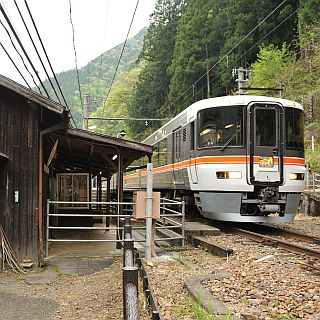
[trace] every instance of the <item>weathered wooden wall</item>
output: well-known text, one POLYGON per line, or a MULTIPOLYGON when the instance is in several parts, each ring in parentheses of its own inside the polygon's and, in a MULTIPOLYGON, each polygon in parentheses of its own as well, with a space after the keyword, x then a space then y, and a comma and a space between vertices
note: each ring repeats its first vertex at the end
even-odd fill
POLYGON ((36 210, 38 203, 38 171, 39 137, 39 127, 41 112, 30 109, 26 99, 0 86, 0 151, 8 156, 8 160, 2 159, 0 162, 0 221, 6 232, 12 246, 19 260, 27 258, 37 261, 38 253, 38 236, 36 210), (19 191, 19 201, 15 203, 15 191, 19 191))

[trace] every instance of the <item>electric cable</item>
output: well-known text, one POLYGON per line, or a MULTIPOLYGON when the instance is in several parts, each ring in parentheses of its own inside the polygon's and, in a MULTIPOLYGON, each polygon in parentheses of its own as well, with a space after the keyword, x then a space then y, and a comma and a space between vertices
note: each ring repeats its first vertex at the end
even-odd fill
POLYGON ((65 98, 58 80, 54 71, 50 60, 47 53, 37 27, 34 20, 30 9, 28 5, 27 0, 25 0, 25 4, 32 22, 35 30, 37 34, 39 40, 49 65, 57 85, 60 93, 64 101, 66 107, 69 109, 67 102, 65 98))
MULTIPOLYGON (((228 68, 231 69, 237 67, 236 61, 237 62, 242 59, 245 55, 255 47, 258 45, 267 37, 284 23, 289 19, 296 13, 298 12, 298 10, 294 10, 286 19, 283 20, 276 26, 270 31, 262 38, 253 45, 244 53, 233 62, 228 68)), ((217 76, 213 78, 210 80, 213 82, 219 78, 219 76, 217 76)))
POLYGON ((30 32, 18 5, 16 1, 17 0, 14 0, 14 2, 19 14, 22 21, 34 48, 45 73, 52 88, 57 98, 59 103, 61 104, 61 103, 60 99, 52 82, 44 64, 38 50, 30 33, 30 32))
POLYGON ((3 7, 1 3, 0 4, 0 10, 10 28, 16 39, 19 45, 28 61, 34 72, 40 84, 44 90, 48 98, 50 98, 50 97, 45 87, 42 82, 37 70, 35 68, 32 62, 23 45, 12 24, 3 7))
POLYGON ((19 69, 16 64, 13 60, 10 55, 5 48, 1 42, 0 43, 0 44, 2 48, 10 60, 11 62, 14 66, 17 71, 26 84, 29 89, 31 90, 31 88, 27 81, 19 69))
POLYGON ((139 0, 137 0, 137 1, 132 18, 130 24, 126 37, 126 38, 122 47, 122 49, 115 71, 107 94, 103 104, 102 117, 103 118, 104 116, 105 106, 111 90, 117 73, 120 62, 122 58, 123 54, 128 38, 135 15, 139 4, 139 0))
MULTIPOLYGON (((101 78, 101 71, 102 67, 103 53, 102 53, 100 57, 99 66, 98 77, 96 85, 96 97, 100 96, 99 95, 99 86, 101 78)), ((102 44, 104 44, 106 36, 107 30, 107 24, 109 12, 109 0, 107 0, 106 18, 105 23, 103 38, 102 44)), ((103 47, 102 46, 101 52, 103 51, 103 47)))
POLYGON ((77 127, 76 123, 74 119, 70 109, 66 100, 63 92, 59 82, 54 71, 50 60, 46 50, 36 24, 30 9, 28 5, 27 0, 25 0, 25 4, 31 20, 34 28, 36 32, 41 45, 43 51, 45 55, 51 71, 52 73, 59 90, 61 96, 65 104, 65 108, 66 106, 67 110, 70 110, 70 115, 75 127, 77 127))
POLYGON ((70 22, 72 30, 73 42, 73 47, 75 59, 75 63, 77 79, 78 87, 79 91, 80 101, 82 109, 82 114, 84 117, 84 108, 82 99, 82 95, 80 82, 79 73, 77 62, 77 54, 75 44, 75 32, 72 17, 72 9, 71 0, 69 0, 69 4, 70 8, 69 12, 70 14, 70 22))
POLYGON ((38 89, 41 94, 42 94, 40 87, 39 87, 35 81, 35 80, 32 74, 28 68, 24 60, 24 59, 18 50, 15 44, 14 43, 12 38, 9 32, 9 31, 3 23, 1 19, 0 22, 0 23, 5 30, 9 38, 12 45, 16 52, 19 56, 22 61, 23 64, 26 70, 29 74, 31 77, 34 84, 38 89))

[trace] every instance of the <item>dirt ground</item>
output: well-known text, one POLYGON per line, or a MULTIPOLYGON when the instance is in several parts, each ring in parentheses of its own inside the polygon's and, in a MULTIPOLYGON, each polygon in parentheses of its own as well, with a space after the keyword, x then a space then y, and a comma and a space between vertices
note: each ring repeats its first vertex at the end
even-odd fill
MULTIPOLYGON (((32 320, 53 319, 77 320, 80 319, 122 319, 122 258, 110 258, 107 262, 107 266, 90 274, 71 274, 61 273, 58 266, 51 265, 43 269, 29 270, 25 275, 17 275, 11 272, 0 273, 0 301, 1 319, 7 320, 34 319, 32 320)), ((147 319, 143 310, 141 319, 147 319)))

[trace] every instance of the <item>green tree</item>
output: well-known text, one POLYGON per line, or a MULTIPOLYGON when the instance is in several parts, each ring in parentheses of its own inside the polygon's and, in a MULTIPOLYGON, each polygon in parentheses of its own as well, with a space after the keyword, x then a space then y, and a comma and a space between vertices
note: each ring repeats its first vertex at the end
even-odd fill
MULTIPOLYGON (((128 109, 132 102, 134 91, 134 87, 141 69, 142 68, 138 67, 132 69, 129 71, 120 75, 116 82, 115 82, 107 100, 94 112, 89 116, 94 117, 98 117, 113 118, 128 118, 128 109)), ((131 140, 135 138, 130 129, 130 122, 127 120, 111 120, 107 121, 97 120, 91 120, 88 126, 96 126, 95 131, 97 132, 116 137, 121 130, 125 130, 127 134, 125 139, 131 139, 131 140)))
MULTIPOLYGON (((154 11, 151 17, 151 23, 144 41, 143 49, 138 60, 145 62, 139 77, 136 87, 134 98, 129 109, 130 116, 135 117, 156 118, 163 117, 162 109, 166 102, 169 86, 170 78, 167 72, 167 68, 171 63, 175 41, 176 28, 183 5, 183 0, 157 0, 154 11)), ((152 131, 159 126, 159 122, 150 122, 146 125, 141 122, 132 122, 130 125, 134 132, 141 135, 144 131, 152 131)))
POLYGON ((212 96, 229 94, 231 87, 231 70, 241 65, 245 67, 255 61, 258 50, 257 44, 261 42, 266 44, 273 43, 281 46, 283 42, 292 43, 296 35, 296 11, 299 0, 291 0, 284 3, 280 0, 275 1, 267 0, 262 1, 236 0, 188 0, 186 8, 178 24, 174 54, 172 64, 169 69, 172 80, 170 84, 169 100, 175 103, 175 112, 181 111, 192 102, 207 97, 208 93, 212 96), (282 5, 267 19, 262 23, 263 19, 273 11, 280 4, 282 5), (209 65, 209 84, 210 90, 208 90, 206 73, 209 65), (277 27, 281 24, 281 28, 277 27), (252 31, 257 26, 259 27, 252 31))
MULTIPOLYGON (((289 52, 285 42, 280 49, 271 44, 267 46, 264 45, 260 47, 256 62, 253 63, 250 68, 253 75, 250 80, 249 83, 251 87, 260 88, 277 88, 290 87, 293 79, 295 76, 293 71, 296 64, 295 54, 289 52)), ((277 95, 279 96, 279 92, 273 91, 262 91, 252 91, 251 94, 263 94, 268 96, 277 95)), ((286 90, 284 95, 290 95, 286 90)))

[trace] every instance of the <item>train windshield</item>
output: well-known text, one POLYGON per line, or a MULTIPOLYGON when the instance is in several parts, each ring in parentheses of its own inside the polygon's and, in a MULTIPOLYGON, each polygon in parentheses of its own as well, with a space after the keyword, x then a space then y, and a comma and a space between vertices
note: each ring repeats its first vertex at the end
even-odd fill
POLYGON ((296 149, 303 150, 304 148, 304 126, 303 128, 304 120, 304 115, 303 111, 298 109, 292 108, 286 108, 285 110, 286 126, 286 147, 289 149, 296 149))
POLYGON ((198 129, 199 127, 199 148, 210 147, 221 147, 227 144, 230 146, 243 146, 243 114, 244 106, 228 106, 226 107, 220 107, 210 108, 199 111, 198 118, 199 124, 198 129))

